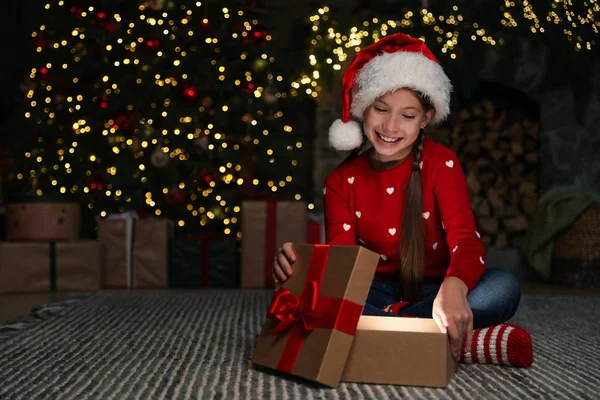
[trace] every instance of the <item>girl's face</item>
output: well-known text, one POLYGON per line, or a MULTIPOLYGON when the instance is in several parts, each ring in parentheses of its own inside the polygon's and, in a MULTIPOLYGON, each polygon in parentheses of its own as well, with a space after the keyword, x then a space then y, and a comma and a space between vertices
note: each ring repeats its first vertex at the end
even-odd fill
POLYGON ((400 89, 381 96, 366 110, 363 125, 364 132, 374 148, 374 156, 376 160, 384 162, 402 159, 409 155, 421 129, 425 128, 432 118, 435 111, 424 108, 418 95, 408 89, 400 89))

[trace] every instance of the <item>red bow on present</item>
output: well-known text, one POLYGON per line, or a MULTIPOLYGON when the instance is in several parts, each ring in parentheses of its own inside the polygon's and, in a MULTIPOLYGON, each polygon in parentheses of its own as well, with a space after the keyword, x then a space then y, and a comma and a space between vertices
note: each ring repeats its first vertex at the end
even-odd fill
POLYGON ((307 282, 306 289, 302 296, 294 296, 288 289, 281 287, 275 294, 271 304, 268 310, 269 316, 280 321, 278 325, 271 331, 271 335, 277 335, 289 329, 294 325, 301 321, 305 331, 311 331, 316 328, 318 317, 315 313, 319 299, 319 295, 316 281, 307 282))

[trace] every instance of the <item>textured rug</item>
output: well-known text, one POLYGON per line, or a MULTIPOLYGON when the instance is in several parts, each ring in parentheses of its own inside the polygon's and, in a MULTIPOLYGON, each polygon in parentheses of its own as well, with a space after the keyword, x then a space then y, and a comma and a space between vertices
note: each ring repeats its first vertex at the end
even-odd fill
POLYGON ((252 291, 209 291, 205 292, 182 292, 142 293, 138 292, 104 293, 70 298, 41 307, 29 316, 0 327, 0 399, 264 399, 344 399, 348 398, 403 399, 562 399, 596 399, 600 390, 600 299, 561 297, 524 297, 513 322, 525 327, 532 335, 534 346, 534 365, 526 369, 479 365, 460 365, 455 377, 447 388, 439 389, 385 385, 342 384, 335 390, 252 366, 250 362, 254 341, 259 332, 271 293, 252 291))

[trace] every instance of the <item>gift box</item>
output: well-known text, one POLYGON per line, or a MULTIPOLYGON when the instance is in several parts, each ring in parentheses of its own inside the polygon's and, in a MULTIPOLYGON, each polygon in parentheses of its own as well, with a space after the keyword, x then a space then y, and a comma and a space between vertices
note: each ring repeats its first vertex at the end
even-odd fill
POLYGON ((306 203, 299 201, 294 201, 268 199, 264 200, 246 200, 242 202, 241 224, 242 234, 241 288, 274 288, 272 273, 273 262, 278 248, 286 242, 305 243, 307 236, 307 210, 306 203))
POLYGON ((454 374, 457 364, 451 359, 448 336, 440 331, 433 319, 386 317, 369 317, 361 315, 379 260, 379 255, 361 246, 342 246, 294 244, 297 258, 292 267, 294 273, 274 294, 251 358, 254 364, 321 383, 330 387, 337 387, 340 381, 436 386, 444 386, 454 374))
POLYGON ((239 288, 239 259, 238 240, 229 238, 221 238, 209 236, 175 239, 169 242, 169 255, 168 280, 170 288, 239 288))
POLYGON ((290 278, 275 292, 253 353, 252 363, 267 367, 322 383, 331 387, 336 387, 340 381, 352 343, 354 334, 379 260, 379 254, 358 246, 339 246, 294 244, 297 258, 292 267, 294 272, 290 278))
POLYGON ((101 287, 101 247, 97 241, 76 241, 74 242, 50 242, 46 243, 20 242, 6 242, 0 243, 0 293, 63 292, 88 291, 98 291, 101 287))
POLYGON ((98 239, 105 254, 103 270, 103 286, 107 288, 147 289, 156 288, 168 288, 168 242, 174 235, 174 222, 168 219, 151 217, 139 219, 133 214, 124 213, 111 216, 98 222, 98 239))
POLYGON ((54 202, 50 201, 30 202, 25 201, 23 202, 9 202, 6 207, 6 239, 9 241, 38 241, 42 242, 57 241, 74 241, 78 240, 80 236, 81 214, 80 204, 73 202, 54 202))
POLYGON ((447 334, 442 333, 433 319, 389 317, 362 316, 359 322, 341 380, 347 382, 437 387, 446 387, 456 372, 457 364, 452 356, 447 334))

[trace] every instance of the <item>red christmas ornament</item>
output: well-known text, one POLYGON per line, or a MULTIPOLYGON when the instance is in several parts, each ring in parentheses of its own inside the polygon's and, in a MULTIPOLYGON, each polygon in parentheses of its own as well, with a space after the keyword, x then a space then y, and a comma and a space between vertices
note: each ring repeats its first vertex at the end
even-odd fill
POLYGON ((172 189, 166 196, 167 202, 171 204, 178 203, 180 203, 184 198, 184 194, 181 190, 177 189, 172 189))
POLYGON ((146 44, 148 48, 155 50, 160 46, 160 41, 158 40, 151 40, 151 39, 146 41, 146 44))
POLYGON ((70 11, 74 14, 76 18, 80 19, 82 17, 82 13, 84 12, 83 8, 71 7, 70 11))
POLYGON ((107 14, 104 12, 98 12, 97 15, 98 19, 103 20, 107 18, 107 14))
POLYGON ((114 118, 114 127, 116 130, 121 129, 128 131, 133 131, 135 128, 135 119, 133 115, 134 114, 121 114, 114 118))
POLYGON ((49 76, 49 69, 45 67, 41 67, 39 71, 41 75, 44 80, 47 80, 49 76))
POLYGON ((102 96, 100 103, 99 102, 100 107, 105 109, 108 108, 108 96, 104 95, 105 96, 102 96))
POLYGON ((183 89, 181 93, 182 98, 185 100, 190 101, 196 101, 198 97, 199 93, 199 87, 189 84, 185 84, 183 89))
POLYGON ((95 175, 92 179, 87 182, 87 185, 93 190, 102 191, 104 190, 106 186, 106 182, 103 176, 101 175, 95 175))
POLYGON ((189 88, 184 89, 184 96, 190 98, 194 98, 194 100, 197 96, 197 91, 191 87, 189 88))
POLYGON ((208 184, 209 184, 214 181, 215 178, 214 177, 212 174, 205 174, 204 177, 204 181, 208 184))
POLYGON ((213 174, 205 170, 201 170, 200 175, 201 179, 199 185, 201 189, 208 189, 210 186, 211 182, 213 182, 216 180, 216 176, 213 174))
POLYGON ((248 32, 247 36, 242 39, 242 43, 250 45, 263 45, 266 41, 267 36, 268 36, 267 32, 265 28, 261 26, 255 26, 248 32))
POLYGON ((246 80, 242 86, 244 91, 248 94, 253 94, 255 90, 255 84, 251 82, 247 82, 246 80))

